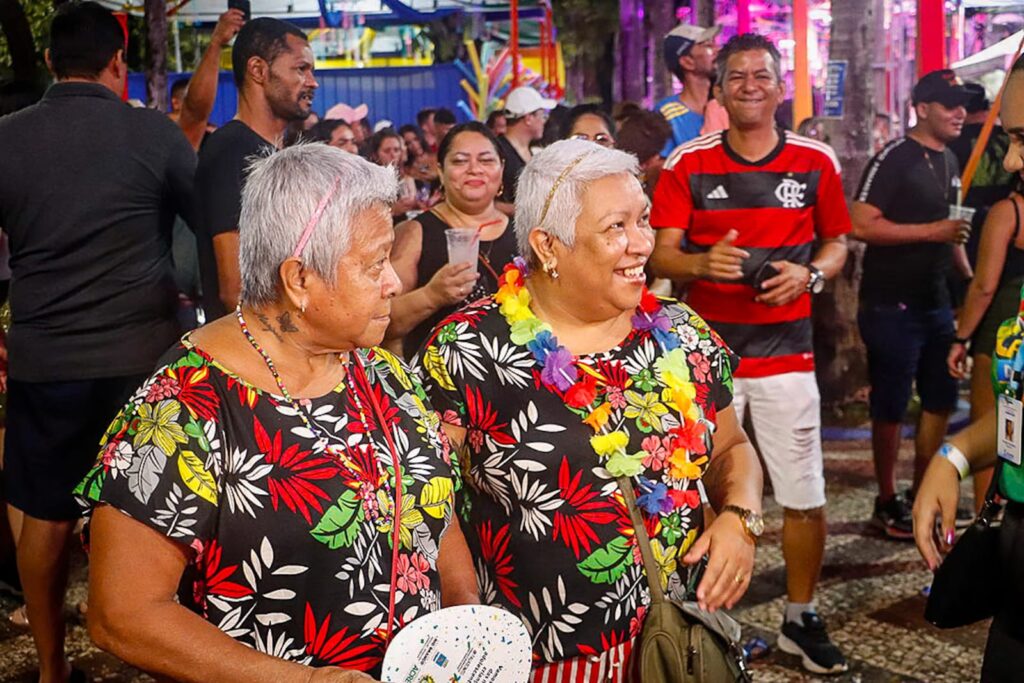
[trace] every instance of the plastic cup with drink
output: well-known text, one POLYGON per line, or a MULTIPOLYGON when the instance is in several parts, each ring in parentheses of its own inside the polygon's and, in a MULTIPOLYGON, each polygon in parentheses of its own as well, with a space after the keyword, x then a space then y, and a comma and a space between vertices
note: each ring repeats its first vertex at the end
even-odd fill
POLYGON ((452 264, 465 263, 471 263, 473 272, 478 272, 478 266, 480 231, 476 228, 449 228, 445 231, 448 254, 448 263, 452 264))
POLYGON ((972 223, 975 212, 975 208, 963 206, 963 202, 964 192, 961 180, 957 175, 952 180, 952 185, 956 194, 956 203, 949 206, 949 211, 948 218, 954 220, 965 221, 968 227, 960 232, 956 241, 960 244, 964 244, 969 240, 972 228, 972 223))
POLYGON ((965 206, 958 204, 950 204, 948 218, 954 220, 958 220, 965 221, 969 227, 965 230, 961 232, 960 237, 957 242, 962 244, 967 242, 971 233, 971 226, 976 209, 972 207, 965 206))

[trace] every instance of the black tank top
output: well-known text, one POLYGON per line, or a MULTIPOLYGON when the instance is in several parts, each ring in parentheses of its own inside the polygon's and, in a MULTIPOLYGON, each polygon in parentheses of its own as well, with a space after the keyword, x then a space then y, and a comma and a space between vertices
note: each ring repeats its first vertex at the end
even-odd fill
MULTIPOLYGON (((481 240, 478 267, 480 275, 475 287, 462 303, 440 309, 416 326, 402 341, 403 355, 408 361, 417 352, 436 324, 465 304, 497 292, 498 279, 504 267, 518 253, 513 222, 510 217, 507 227, 497 239, 490 241, 481 240)), ((448 263, 447 245, 444 233, 450 226, 430 210, 419 215, 416 219, 422 227, 422 244, 415 289, 425 286, 439 269, 448 263)))
POLYGON ((1018 205, 1018 194, 1012 193, 1009 198, 1013 206, 1015 214, 1015 226, 1013 236, 1010 243, 1000 280, 1000 286, 1010 283, 1024 276, 1024 250, 1019 249, 1015 245, 1016 240, 1021 228, 1021 220, 1020 209, 1018 205))

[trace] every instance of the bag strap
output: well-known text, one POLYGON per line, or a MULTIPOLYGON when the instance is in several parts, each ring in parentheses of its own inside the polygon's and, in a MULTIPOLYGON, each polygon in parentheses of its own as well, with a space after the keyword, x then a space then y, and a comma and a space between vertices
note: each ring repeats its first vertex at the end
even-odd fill
POLYGON ((1003 458, 997 456, 997 461, 993 468, 993 475, 986 493, 984 501, 985 503, 994 502, 996 497, 998 494, 998 486, 999 478, 1003 465, 1003 458))
POLYGON ((356 364, 368 389, 369 398, 374 410, 375 416, 388 444, 395 470, 394 505, 394 510, 392 522, 392 567, 390 583, 388 624, 386 629, 385 644, 390 643, 393 633, 393 627, 395 622, 396 600, 401 523, 402 480, 401 476, 399 454, 390 431, 387 427, 383 413, 373 388, 369 386, 369 381, 358 350, 351 352, 356 360, 356 364))
POLYGON ((983 504, 979 513, 979 517, 984 517, 988 518, 989 514, 995 512, 1001 507, 997 501, 999 480, 1004 462, 1002 458, 997 455, 997 461, 993 468, 993 474, 985 496, 983 504))
POLYGON ((641 513, 636 503, 635 495, 632 482, 628 477, 621 476, 616 478, 617 483, 625 501, 633 526, 636 538, 640 551, 650 592, 651 604, 659 604, 665 602, 665 595, 660 583, 660 572, 654 557, 649 537, 646 530, 641 513))
POLYGON ((1019 205, 1018 205, 1016 192, 1011 192, 1007 198, 1009 199, 1014 210, 1015 218, 1014 231, 1011 240, 1013 243, 1018 238, 1021 228, 1021 218, 1019 205))

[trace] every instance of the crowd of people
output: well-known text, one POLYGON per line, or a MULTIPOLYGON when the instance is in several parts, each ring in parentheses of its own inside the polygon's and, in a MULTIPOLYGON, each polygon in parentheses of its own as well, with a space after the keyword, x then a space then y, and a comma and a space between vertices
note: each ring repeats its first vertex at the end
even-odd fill
MULTIPOLYGON (((820 404, 811 323, 813 300, 846 265, 848 235, 867 243, 858 322, 868 355, 873 452, 879 488, 873 520, 890 539, 916 539, 931 568, 952 542, 959 480, 974 470, 980 504, 995 460, 995 400, 986 385, 990 371, 1018 394, 1019 364, 1004 378, 992 350, 1010 344, 1002 320, 1016 316, 1024 271, 1019 182, 1024 134, 1024 66, 1014 66, 998 133, 987 146, 979 182, 962 202, 978 210, 973 223, 961 209, 959 174, 989 106, 986 95, 945 70, 925 75, 912 90, 914 126, 872 158, 848 210, 839 161, 815 121, 789 132, 776 121, 785 93, 780 53, 767 38, 745 33, 718 46, 719 27, 678 26, 663 41, 664 59, 683 89, 647 110, 636 104, 563 106, 530 86, 517 87, 486 121, 460 123, 447 107, 423 109, 413 122, 374 121, 368 107, 339 103, 314 115, 315 62, 306 34, 286 21, 225 12, 191 80, 173 85, 169 115, 121 102, 126 75, 122 29, 109 11, 90 1, 62 5, 53 19, 47 60, 56 81, 38 102, 0 120, 0 226, 10 242, 10 329, 4 341, 7 412, 2 482, 26 607, 13 616, 35 639, 41 683, 82 679, 64 652, 64 597, 77 521, 84 516, 90 566, 88 632, 100 647, 154 675, 181 681, 376 681, 387 644, 404 624, 444 606, 483 603, 517 613, 533 638, 533 681, 625 681, 650 597, 621 483, 641 510, 665 593, 712 611, 733 607, 756 578, 754 551, 762 529, 763 470, 780 507, 787 590, 776 644, 815 674, 836 674, 849 668, 814 604, 827 533, 820 404), (912 487, 897 492, 895 473, 904 421, 914 390, 920 398, 912 487), (220 50, 230 45, 237 115, 219 128, 211 125, 220 50), (973 426, 953 441, 943 442, 970 353, 973 426), (446 238, 468 231, 478 252, 468 260, 452 259, 446 238)), ((1021 652, 1019 589, 996 620, 986 657, 986 680, 1012 680, 1012 673, 988 663, 1021 652)), ((1001 492, 1024 503, 1019 453, 1000 473, 1001 492)))

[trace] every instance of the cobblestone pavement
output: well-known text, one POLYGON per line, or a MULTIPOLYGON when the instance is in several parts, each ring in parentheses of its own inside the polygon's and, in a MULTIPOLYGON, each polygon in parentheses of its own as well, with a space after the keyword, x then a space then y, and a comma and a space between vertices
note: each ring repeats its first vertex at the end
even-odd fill
MULTIPOLYGON (((930 577, 912 544, 887 541, 868 525, 875 489, 871 459, 866 443, 832 443, 826 444, 826 475, 829 498, 829 535, 825 565, 817 599, 832 636, 850 659, 851 672, 828 680, 854 683, 908 682, 961 683, 978 679, 987 623, 945 632, 936 630, 923 621, 924 598, 921 592, 930 577)), ((760 635, 773 647, 784 601, 784 571, 780 546, 781 512, 770 500, 766 504, 767 532, 757 558, 757 571, 749 593, 733 614, 744 624, 745 636, 760 635)), ((69 598, 69 654, 76 666, 85 670, 93 681, 148 681, 152 680, 93 647, 88 640, 82 620, 71 607, 86 597, 84 561, 79 557, 69 598)), ((17 604, 9 598, 0 598, 0 683, 33 682, 34 656, 30 636, 10 626, 6 617, 17 604)), ((755 680, 768 683, 822 680, 802 673, 797 658, 774 650, 768 656, 754 663, 755 680)), ((904 461, 911 450, 906 444, 904 461)))

